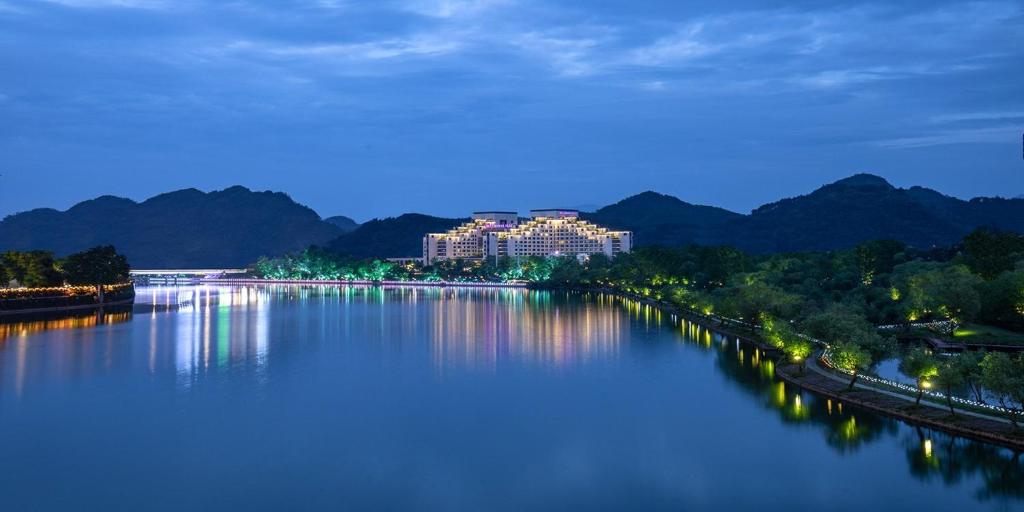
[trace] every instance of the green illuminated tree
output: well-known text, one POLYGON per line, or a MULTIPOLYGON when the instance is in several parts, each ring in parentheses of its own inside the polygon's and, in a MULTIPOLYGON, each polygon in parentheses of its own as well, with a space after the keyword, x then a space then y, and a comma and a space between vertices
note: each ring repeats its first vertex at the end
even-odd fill
POLYGON ((845 342, 832 345, 831 361, 838 368, 851 373, 851 379, 848 386, 848 390, 852 390, 860 373, 869 368, 872 362, 871 354, 856 344, 848 342, 845 342))
POLYGON ((951 320, 945 334, 952 335, 960 323, 972 321, 981 309, 981 298, 978 290, 982 282, 981 278, 971 273, 967 266, 932 263, 914 262, 898 266, 894 272, 894 280, 898 285, 898 291, 906 298, 901 301, 905 306, 907 320, 931 318, 951 320))
POLYGON ((799 337, 795 337, 790 339, 785 345, 784 350, 790 360, 800 364, 800 373, 803 373, 806 365, 806 361, 813 351, 813 346, 812 342, 804 338, 799 337))
POLYGON ((939 372, 938 363, 932 354, 922 347, 916 347, 904 356, 901 361, 899 367, 900 371, 906 375, 915 379, 918 392, 915 401, 915 405, 919 405, 923 395, 924 390, 930 379, 936 376, 939 372))
POLYGON ((21 286, 34 287, 60 286, 63 282, 63 277, 57 269, 52 253, 45 251, 37 251, 19 252, 9 251, 0 256, 8 278, 16 280, 21 286))
POLYGON ((943 390, 951 415, 955 415, 952 397, 953 391, 967 384, 968 380, 968 370, 961 359, 962 356, 948 356, 938 364, 937 373, 934 379, 935 383, 943 390))
POLYGON ((840 304, 833 304, 821 313, 813 315, 801 324, 802 331, 829 344, 842 343, 854 344, 870 352, 873 358, 882 359, 895 351, 895 341, 890 337, 880 335, 872 324, 855 308, 840 304))
POLYGON ((1024 354, 1013 357, 1001 352, 993 352, 985 355, 981 362, 982 386, 995 396, 1002 407, 1008 411, 1007 416, 1015 428, 1019 428, 1019 421, 1024 412, 1024 354))

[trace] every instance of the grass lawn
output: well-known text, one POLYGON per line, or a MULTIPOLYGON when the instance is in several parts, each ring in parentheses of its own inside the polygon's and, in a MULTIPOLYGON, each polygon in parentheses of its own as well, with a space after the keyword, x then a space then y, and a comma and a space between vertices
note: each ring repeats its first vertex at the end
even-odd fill
POLYGON ((997 327, 978 324, 965 324, 957 330, 953 338, 957 341, 967 343, 983 343, 1013 345, 1024 345, 1024 333, 1011 331, 997 327))
POLYGON ((913 328, 908 332, 895 334, 902 339, 937 338, 950 342, 973 344, 984 343, 1002 345, 1017 345, 1024 346, 1024 332, 1016 332, 989 325, 967 323, 960 327, 952 338, 937 332, 918 327, 913 328))

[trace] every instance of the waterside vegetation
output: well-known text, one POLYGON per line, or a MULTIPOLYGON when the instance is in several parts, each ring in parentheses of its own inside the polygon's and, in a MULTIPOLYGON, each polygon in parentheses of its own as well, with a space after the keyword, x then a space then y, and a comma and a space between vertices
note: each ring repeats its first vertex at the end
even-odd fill
POLYGON ((993 352, 940 353, 923 342, 939 342, 962 349, 988 341, 981 333, 1000 332, 997 345, 1024 345, 1024 236, 979 228, 954 247, 918 250, 892 240, 866 242, 844 251, 754 255, 726 246, 642 247, 612 259, 599 254, 582 261, 574 257, 527 258, 480 261, 449 260, 425 267, 412 263, 352 259, 316 248, 278 258, 262 259, 251 268, 257 277, 270 279, 483 282, 527 282, 539 287, 606 291, 660 302, 677 309, 708 315, 742 325, 802 367, 817 348, 810 340, 823 340, 829 345, 828 361, 849 376, 849 390, 881 361, 898 357, 901 371, 915 382, 917 403, 930 388, 943 391, 952 411, 953 395, 966 394, 983 403, 997 402, 1016 424, 1024 417, 1024 356, 993 352))

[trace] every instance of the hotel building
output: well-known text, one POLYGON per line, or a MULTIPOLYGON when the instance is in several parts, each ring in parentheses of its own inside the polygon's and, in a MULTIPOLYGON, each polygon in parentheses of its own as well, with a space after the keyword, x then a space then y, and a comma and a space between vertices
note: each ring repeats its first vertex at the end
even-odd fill
POLYGON ((623 252, 630 252, 632 245, 632 233, 627 231, 612 231, 580 219, 578 211, 562 209, 531 210, 531 219, 520 223, 516 212, 477 212, 473 214, 472 220, 445 233, 427 234, 423 240, 423 264, 429 265, 439 260, 450 259, 482 259, 486 258, 571 255, 582 256, 599 253, 612 257, 623 252))

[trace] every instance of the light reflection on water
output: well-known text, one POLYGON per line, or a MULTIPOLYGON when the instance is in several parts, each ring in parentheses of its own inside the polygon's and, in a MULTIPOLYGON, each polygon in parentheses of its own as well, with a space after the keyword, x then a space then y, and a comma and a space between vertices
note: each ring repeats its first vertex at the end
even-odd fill
MULTIPOLYGON (((239 471, 283 493, 309 491, 289 476, 301 473, 342 495, 328 494, 311 508, 336 508, 344 502, 384 509, 426 503, 428 508, 527 508, 539 504, 683 508, 714 504, 741 509, 761 508, 765 499, 789 499, 796 480, 807 508, 859 509, 862 499, 837 504, 828 498, 857 481, 899 506, 1018 509, 1024 496, 1024 471, 1018 457, 1003 449, 959 439, 862 412, 793 388, 774 378, 774 362, 760 350, 636 302, 609 296, 504 289, 242 286, 140 288, 135 314, 0 325, 0 419, 2 460, 60 472, 35 453, 17 451, 39 439, 51 413, 84 432, 103 432, 90 444, 63 444, 58 422, 54 449, 88 453, 113 430, 143 437, 141 446, 121 437, 117 450, 133 454, 149 446, 168 446, 161 457, 131 459, 161 480, 160 486, 137 486, 136 504, 145 503, 169 481, 195 488, 202 475, 239 486, 229 475, 239 471), (357 493, 344 483, 369 478, 369 491, 357 493), (162 462, 184 452, 183 466, 167 470, 162 462), (263 472, 245 471, 237 460, 248 460, 263 472), (733 478, 743 479, 746 493, 736 493, 733 478), (540 500, 532 502, 518 491, 525 487, 540 500), (277 453, 276 435, 288 440, 277 453), (771 471, 772 463, 782 460, 782 471, 771 471), (397 468, 418 467, 413 475, 397 468), (196 437, 217 441, 205 446, 196 437)), ((117 473, 109 451, 98 449, 92 463, 98 474, 117 473)), ((0 480, 0 490, 15 496, 34 480, 0 480)), ((271 509, 288 505, 237 498, 230 505, 271 509)), ((77 491, 86 496, 105 485, 99 480, 77 491)), ((197 503, 167 500, 188 509, 197 503)))

